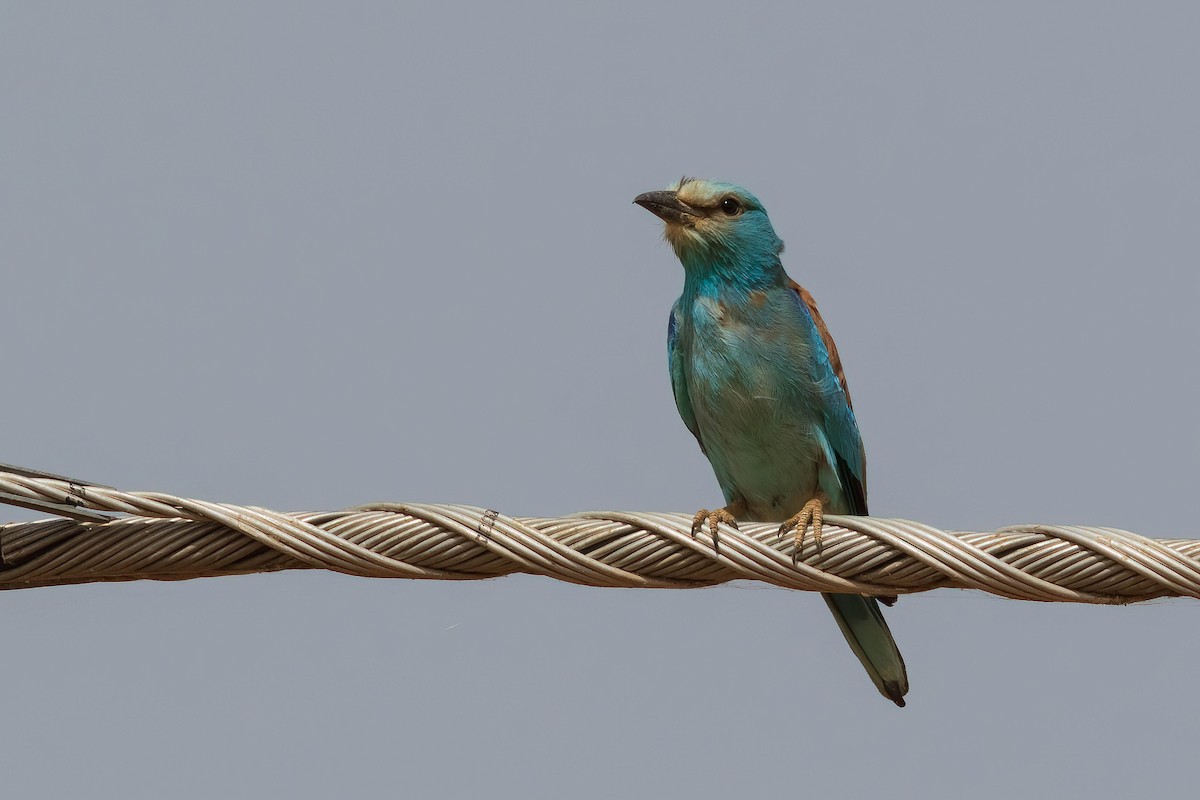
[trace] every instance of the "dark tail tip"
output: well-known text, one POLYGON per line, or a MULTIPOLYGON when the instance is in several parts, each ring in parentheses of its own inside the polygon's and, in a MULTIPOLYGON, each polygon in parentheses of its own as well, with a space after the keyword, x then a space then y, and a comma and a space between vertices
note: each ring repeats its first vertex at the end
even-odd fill
POLYGON ((891 681, 885 681, 884 686, 885 692, 888 698, 892 700, 897 706, 902 708, 906 706, 906 702, 904 698, 904 689, 898 683, 891 681))

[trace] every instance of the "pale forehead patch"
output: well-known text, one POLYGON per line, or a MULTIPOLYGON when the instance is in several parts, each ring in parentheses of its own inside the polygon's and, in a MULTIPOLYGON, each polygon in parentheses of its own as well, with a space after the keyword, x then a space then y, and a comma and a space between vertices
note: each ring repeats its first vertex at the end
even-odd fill
POLYGON ((762 211, 762 206, 752 194, 742 187, 722 181, 689 178, 685 177, 670 186, 669 189, 675 191, 680 200, 690 205, 703 208, 714 208, 726 196, 732 195, 738 198, 744 206, 762 211))
MULTIPOLYGON (((690 218, 686 224, 667 222, 665 226, 665 237, 678 254, 695 246, 703 244, 706 236, 727 228, 731 222, 728 218, 718 215, 703 214, 690 218)), ((686 204, 701 209, 710 209, 714 207, 736 187, 721 182, 684 177, 667 188, 675 192, 678 198, 686 204)))
POLYGON ((685 204, 702 207, 714 205, 720 196, 728 192, 728 186, 712 181, 689 178, 683 178, 670 187, 685 204))

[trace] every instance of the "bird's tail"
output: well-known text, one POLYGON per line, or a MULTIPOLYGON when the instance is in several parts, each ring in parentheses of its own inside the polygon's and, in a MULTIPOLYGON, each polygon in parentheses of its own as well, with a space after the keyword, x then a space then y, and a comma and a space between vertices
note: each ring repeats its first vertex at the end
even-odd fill
POLYGON ((825 593, 824 597, 844 636, 881 693, 901 707, 905 706, 904 696, 908 691, 909 686, 904 662, 875 598, 853 594, 833 594, 825 593))

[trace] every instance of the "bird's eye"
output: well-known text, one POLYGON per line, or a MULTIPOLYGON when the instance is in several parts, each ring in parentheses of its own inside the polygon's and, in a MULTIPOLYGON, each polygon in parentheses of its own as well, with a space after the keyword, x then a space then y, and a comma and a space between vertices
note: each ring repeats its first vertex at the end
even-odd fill
POLYGON ((732 197, 726 197, 721 201, 720 206, 721 210, 728 216, 734 216, 741 212, 742 207, 738 200, 732 197))

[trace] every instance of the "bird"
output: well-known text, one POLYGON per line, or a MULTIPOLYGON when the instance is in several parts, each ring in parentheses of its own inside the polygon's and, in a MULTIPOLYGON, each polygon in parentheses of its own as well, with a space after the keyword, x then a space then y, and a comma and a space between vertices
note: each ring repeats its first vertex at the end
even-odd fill
MULTIPOLYGON (((715 540, 719 522, 737 527, 737 521, 780 522, 779 537, 794 534, 793 554, 799 551, 809 525, 819 547, 824 513, 867 515, 865 452, 838 350, 811 294, 788 276, 780 260, 784 248, 762 203, 746 189, 732 183, 684 177, 663 190, 641 193, 633 201, 664 221, 664 236, 684 268, 684 289, 671 310, 667 330, 669 374, 677 410, 712 467, 727 504, 722 509, 698 511, 693 520, 693 536, 707 522, 715 540)), ((845 638, 881 694, 903 708, 909 685, 904 661, 874 596, 827 593, 823 595, 845 638)))

